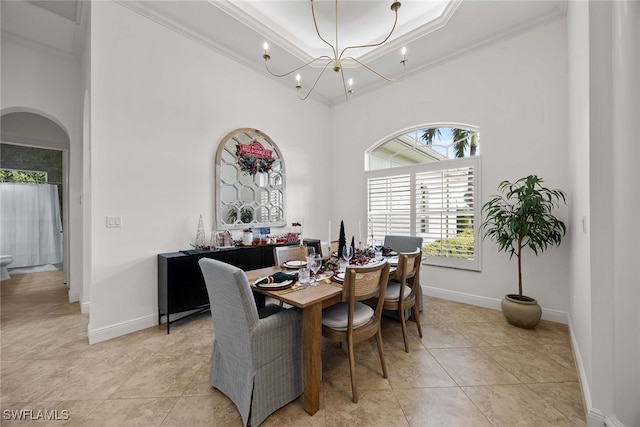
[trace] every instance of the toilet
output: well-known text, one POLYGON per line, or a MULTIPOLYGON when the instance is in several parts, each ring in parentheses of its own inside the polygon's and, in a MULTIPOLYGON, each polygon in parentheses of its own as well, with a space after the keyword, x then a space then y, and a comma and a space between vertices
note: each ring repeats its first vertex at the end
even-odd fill
POLYGON ((7 266, 13 262, 13 257, 10 255, 0 255, 0 280, 6 280, 11 278, 9 273, 7 269, 7 266))

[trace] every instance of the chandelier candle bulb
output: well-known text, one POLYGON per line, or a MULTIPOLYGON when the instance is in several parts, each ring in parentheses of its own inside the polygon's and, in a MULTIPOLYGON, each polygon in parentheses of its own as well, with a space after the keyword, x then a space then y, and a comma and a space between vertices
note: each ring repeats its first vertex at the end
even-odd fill
POLYGON ((406 47, 403 47, 401 51, 402 55, 402 61, 406 61, 406 47))

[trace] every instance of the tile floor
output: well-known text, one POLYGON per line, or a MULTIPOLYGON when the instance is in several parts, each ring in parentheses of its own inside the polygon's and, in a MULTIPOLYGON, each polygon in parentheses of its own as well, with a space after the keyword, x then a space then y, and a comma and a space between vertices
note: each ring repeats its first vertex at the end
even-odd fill
MULTIPOLYGON (((409 323, 411 353, 405 353, 399 324, 389 319, 384 320, 383 333, 389 378, 382 379, 374 341, 357 345, 358 405, 351 402, 348 362, 346 356, 332 343, 323 341, 323 388, 320 411, 312 417, 306 414, 299 399, 282 408, 267 419, 262 426, 582 426, 586 425, 583 404, 566 325, 543 321, 536 330, 523 330, 507 325, 500 312, 454 302, 427 297, 421 319, 425 336, 419 340, 415 324, 409 323)), ((241 426, 234 404, 207 383, 214 330, 208 314, 173 324, 169 336, 163 327, 154 327, 91 346, 87 344, 87 315, 80 314, 77 302, 69 305, 61 271, 14 276, 1 284, 1 426, 53 425, 101 426, 241 426), (48 422, 7 420, 8 410, 32 410, 34 418, 41 409, 68 419, 48 422)))

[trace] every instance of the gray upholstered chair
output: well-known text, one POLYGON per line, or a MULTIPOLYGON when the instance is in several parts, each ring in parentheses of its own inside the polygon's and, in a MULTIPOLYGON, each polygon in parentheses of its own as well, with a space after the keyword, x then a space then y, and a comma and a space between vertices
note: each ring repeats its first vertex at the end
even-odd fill
POLYGON ((414 251, 417 247, 422 248, 423 238, 419 237, 410 236, 392 235, 386 235, 384 239, 384 246, 392 249, 397 252, 410 252, 414 251))
POLYGON ((298 309, 284 309, 274 304, 264 307, 269 316, 262 318, 257 308, 245 272, 233 266, 213 259, 202 258, 199 262, 205 281, 210 301, 215 334, 210 373, 210 384, 222 392, 234 402, 240 412, 244 425, 257 426, 273 412, 297 398, 303 391, 302 354, 302 316, 298 309))
MULTIPOLYGON (((424 238, 412 236, 390 235, 386 235, 384 239, 384 246, 390 248, 399 253, 404 252, 411 252, 418 248, 422 248, 424 238)), ((423 296, 421 287, 418 282, 419 295, 417 296, 419 311, 423 311, 423 296)), ((384 315, 398 319, 397 313, 393 311, 386 311, 385 309, 384 315)), ((405 318, 410 317, 410 311, 407 311, 405 318)))

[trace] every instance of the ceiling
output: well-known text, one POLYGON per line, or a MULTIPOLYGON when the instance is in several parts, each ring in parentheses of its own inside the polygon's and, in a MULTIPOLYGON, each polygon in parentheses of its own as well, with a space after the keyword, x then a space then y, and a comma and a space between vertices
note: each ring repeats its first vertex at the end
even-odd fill
MULTIPOLYGON (((179 33, 267 76, 262 56, 264 42, 269 42, 270 68, 273 72, 285 73, 320 55, 333 56, 332 49, 317 38, 313 24, 310 2, 306 0, 192 0, 115 0, 120 4, 171 28, 179 33)), ((375 49, 357 49, 348 53, 384 75, 395 78, 402 73, 400 47, 407 46, 407 74, 433 66, 482 46, 528 30, 566 15, 566 0, 428 0, 402 0, 396 30, 385 45, 375 49)), ((8 35, 32 41, 76 58, 81 54, 89 13, 88 1, 1 1, 2 36, 8 35)), ((384 38, 393 25, 394 13, 390 10, 391 0, 341 0, 338 4, 338 28, 339 46, 375 43, 384 38)), ((332 72, 330 67, 318 82, 312 97, 330 106, 346 101, 339 73, 332 72)), ((354 62, 345 62, 343 66, 345 78, 353 78, 355 95, 389 83, 362 67, 354 67, 354 62)), ((335 43, 335 4, 333 0, 314 0, 319 31, 328 42, 335 43)), ((306 67, 299 72, 304 93, 322 69, 306 67)), ((277 79, 291 89, 291 96, 295 97, 295 74, 277 79)))

